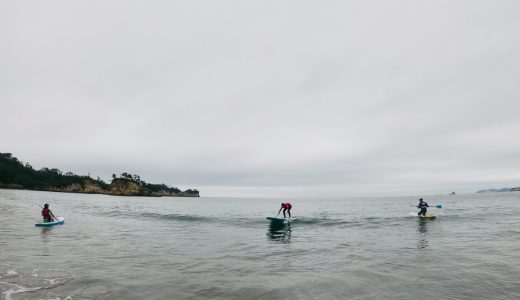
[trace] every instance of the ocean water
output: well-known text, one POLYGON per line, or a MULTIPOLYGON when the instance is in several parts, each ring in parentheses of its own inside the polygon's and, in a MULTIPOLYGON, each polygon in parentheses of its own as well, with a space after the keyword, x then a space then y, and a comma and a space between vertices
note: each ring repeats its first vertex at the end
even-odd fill
POLYGON ((440 217, 435 220, 422 220, 409 214, 416 211, 417 197, 394 197, 314 199, 164 198, 120 197, 93 195, 6 190, 0 190, 1 219, 0 224, 0 299, 520 299, 520 193, 499 193, 446 196, 421 196, 431 205, 442 204, 445 208, 429 210, 440 217), (272 226, 264 217, 277 213, 281 200, 291 201, 295 219, 290 225, 272 226), (35 228, 34 223, 40 220, 40 206, 48 202, 55 215, 65 217, 65 224, 49 228, 35 228))

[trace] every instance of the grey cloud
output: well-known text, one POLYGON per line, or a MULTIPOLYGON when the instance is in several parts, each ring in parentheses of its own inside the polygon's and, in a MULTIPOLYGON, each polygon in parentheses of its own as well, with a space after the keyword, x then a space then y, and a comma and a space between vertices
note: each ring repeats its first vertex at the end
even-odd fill
POLYGON ((48 166, 110 178, 110 173, 132 172, 154 181, 190 187, 207 187, 210 193, 255 195, 322 194, 326 190, 328 195, 442 192, 459 187, 468 193, 486 183, 507 185, 520 181, 515 153, 520 149, 520 143, 513 138, 520 128, 517 119, 520 69, 519 4, 515 1, 468 1, 402 2, 374 1, 326 2, 301 1, 248 3, 233 1, 173 2, 169 1, 55 2, 0 3, 0 36, 7 46, 0 49, 0 125, 2 129, 0 148, 36 166, 48 166))

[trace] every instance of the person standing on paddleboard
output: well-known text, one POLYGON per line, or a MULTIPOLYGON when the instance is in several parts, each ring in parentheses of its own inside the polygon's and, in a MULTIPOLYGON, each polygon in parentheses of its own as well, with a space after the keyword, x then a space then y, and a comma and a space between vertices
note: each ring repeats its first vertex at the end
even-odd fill
POLYGON ((289 218, 291 218, 291 214, 290 211, 292 207, 292 205, 291 204, 287 202, 288 203, 281 203, 281 207, 277 215, 279 215, 283 208, 283 213, 285 219, 287 211, 289 218))
POLYGON ((419 200, 419 203, 417 207, 421 210, 420 211, 418 214, 420 217, 421 215, 425 217, 427 212, 427 207, 429 207, 429 206, 426 202, 425 203, 421 197, 419 200))
POLYGON ((49 204, 44 204, 44 207, 42 211, 43 220, 46 222, 52 222, 54 217, 55 220, 56 218, 52 212, 49 208, 49 204))

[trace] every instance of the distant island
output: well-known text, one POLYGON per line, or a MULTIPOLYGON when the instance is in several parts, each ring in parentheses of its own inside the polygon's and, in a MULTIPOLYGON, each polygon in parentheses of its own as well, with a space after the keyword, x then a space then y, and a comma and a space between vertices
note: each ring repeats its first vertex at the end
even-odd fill
POLYGON ((514 188, 506 188, 496 189, 490 188, 492 189, 486 189, 477 191, 477 193, 482 193, 499 192, 511 192, 520 191, 520 187, 516 187, 514 188))
POLYGON ((28 163, 24 163, 20 161, 10 153, 0 153, 0 188, 11 189, 19 189, 45 191, 79 193, 102 194, 122 196, 154 196, 199 197, 199 191, 195 189, 190 189, 183 191, 175 187, 170 187, 165 184, 154 184, 148 183, 141 179, 138 175, 133 175, 125 172, 118 176, 112 173, 112 182, 108 184, 99 178, 94 179, 89 176, 84 176, 76 175, 70 172, 64 173, 58 169, 50 169, 45 167, 39 170, 34 170, 32 166, 28 163))

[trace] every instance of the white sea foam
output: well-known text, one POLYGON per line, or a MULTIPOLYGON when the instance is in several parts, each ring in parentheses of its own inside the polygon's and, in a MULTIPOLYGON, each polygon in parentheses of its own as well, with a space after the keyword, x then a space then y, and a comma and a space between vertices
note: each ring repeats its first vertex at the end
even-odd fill
MULTIPOLYGON (((45 279, 37 285, 44 285, 42 286, 28 287, 18 283, 0 282, 0 291, 2 291, 2 300, 9 300, 13 299, 13 295, 23 293, 30 293, 35 292, 40 290, 51 289, 64 284, 71 280, 72 278, 66 279, 68 278, 53 278, 49 279, 45 279)), ((39 269, 34 269, 31 277, 36 277, 39 275, 36 273, 39 269)), ((50 298, 47 300, 60 300, 60 296, 56 298, 50 298)))
POLYGON ((45 281, 49 283, 51 285, 56 285, 61 283, 64 282, 63 278, 55 278, 53 279, 45 279, 45 281))
POLYGON ((14 288, 9 289, 4 292, 3 291, 4 299, 6 300, 10 300, 12 299, 12 295, 20 293, 29 292, 33 292, 42 289, 42 287, 40 287, 28 288, 18 284, 16 284, 5 282, 0 282, 0 284, 4 284, 12 287, 14 288))

